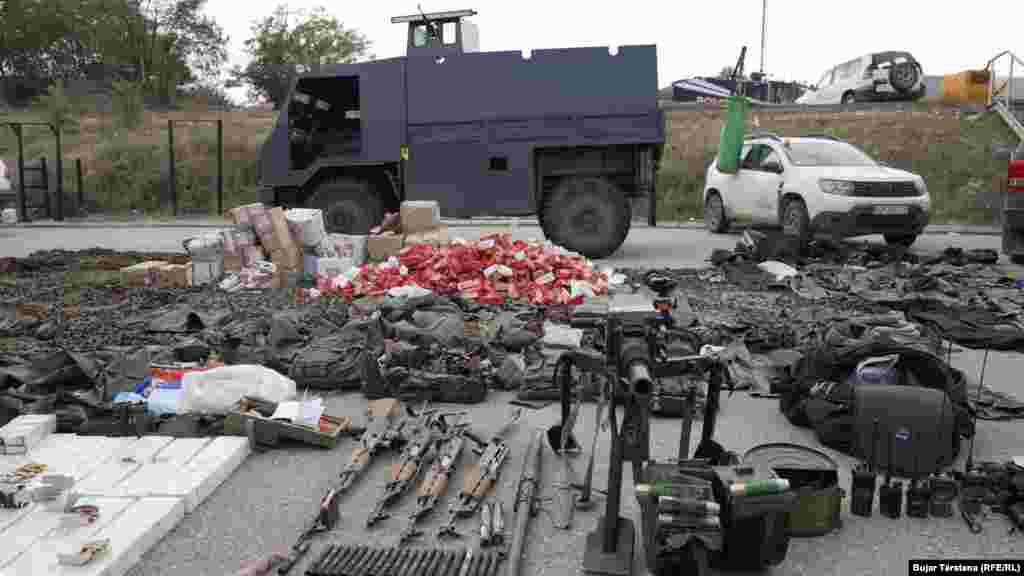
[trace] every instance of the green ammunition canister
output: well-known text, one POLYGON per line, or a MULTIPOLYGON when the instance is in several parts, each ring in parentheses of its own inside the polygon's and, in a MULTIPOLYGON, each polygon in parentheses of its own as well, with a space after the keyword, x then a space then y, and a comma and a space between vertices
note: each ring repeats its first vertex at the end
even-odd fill
POLYGON ((720 511, 720 505, 712 501, 683 498, 679 498, 671 496, 661 496, 658 500, 658 506, 659 512, 707 516, 713 516, 718 515, 720 511))
POLYGON ((785 479, 772 479, 770 480, 762 480, 756 481, 735 483, 731 485, 730 490, 733 497, 773 495, 783 493, 789 489, 789 482, 785 479))
POLYGON ((677 528, 716 528, 721 526, 720 519, 718 516, 681 516, 670 514, 659 514, 658 521, 662 526, 677 528))

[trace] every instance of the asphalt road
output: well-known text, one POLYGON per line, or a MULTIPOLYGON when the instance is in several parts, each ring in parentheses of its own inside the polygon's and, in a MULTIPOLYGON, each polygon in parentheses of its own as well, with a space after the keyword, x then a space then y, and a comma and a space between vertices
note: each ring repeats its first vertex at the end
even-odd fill
MULTIPOLYGON (((241 563, 290 544, 314 512, 318 501, 347 460, 355 441, 346 439, 332 451, 293 446, 253 455, 197 510, 140 560, 129 576, 200 575, 220 576, 233 573, 241 563)), ((826 537, 793 540, 785 563, 774 569, 774 574, 865 575, 906 574, 909 558, 975 558, 1006 559, 1024 557, 1024 537, 1009 533, 1008 521, 996 515, 987 520, 984 534, 972 535, 960 518, 916 520, 912 519, 858 518, 844 513, 844 528, 826 537)), ((80 249, 98 247, 127 250, 180 250, 182 239, 203 229, 169 228, 18 228, 0 228, 0 256, 20 256, 45 248, 80 249)), ((701 230, 636 228, 618 255, 607 261, 612 266, 699 267, 713 248, 731 248, 736 236, 710 236, 701 230)), ((811 432, 788 425, 774 401, 738 394, 725 398, 716 433, 718 441, 738 453, 763 442, 799 442, 819 447, 811 432)), ((329 541, 383 545, 393 543, 412 505, 409 495, 396 506, 394 518, 369 531, 362 525, 387 477, 390 454, 382 455, 342 502, 342 527, 313 544, 314 555, 329 541)), ((531 523, 522 574, 579 574, 587 534, 602 513, 603 499, 596 510, 578 512, 572 531, 555 530, 546 514, 539 514, 531 523)), ((504 468, 499 495, 505 505, 507 526, 513 526, 512 507, 524 449, 531 433, 558 422, 557 408, 552 406, 539 411, 526 411, 523 422, 508 435, 512 450, 504 468)), ((1021 424, 1014 422, 981 422, 975 445, 975 458, 1004 460, 1020 453, 1021 424)), ((1014 354, 991 353, 985 379, 996 390, 1019 394, 1021 358, 1014 354)), ((493 429, 507 416, 509 394, 493 394, 486 403, 471 407, 471 423, 480 434, 493 429)), ((927 235, 920 239, 917 250, 930 251, 956 245, 967 248, 998 248, 998 236, 927 235)), ((679 421, 657 418, 652 424, 652 451, 655 458, 674 457, 679 421)), ((361 417, 366 405, 361 395, 330 396, 327 402, 329 414, 361 417)), ((982 353, 954 349, 953 364, 970 375, 979 374, 982 353)), ((596 456, 595 488, 605 487, 609 452, 607 436, 602 436, 596 456)), ((545 445, 540 494, 549 497, 556 467, 556 459, 545 445)), ((575 429, 580 442, 587 443, 594 426, 592 407, 587 406, 575 429)), ((841 465, 841 486, 849 487, 851 458, 829 451, 841 465)), ((632 518, 635 512, 628 479, 623 486, 623 517, 632 518)), ((467 537, 463 542, 475 544, 475 521, 461 523, 467 537)), ((435 528, 444 517, 443 505, 425 526, 435 528)), ((482 231, 478 228, 459 228, 458 234, 470 238, 482 231)), ((516 236, 540 235, 536 228, 520 228, 516 236)), ((434 547, 433 529, 420 545, 434 547)), ((448 493, 462 484, 461 470, 448 493)), ((692 436, 699 437, 699 421, 692 436)))

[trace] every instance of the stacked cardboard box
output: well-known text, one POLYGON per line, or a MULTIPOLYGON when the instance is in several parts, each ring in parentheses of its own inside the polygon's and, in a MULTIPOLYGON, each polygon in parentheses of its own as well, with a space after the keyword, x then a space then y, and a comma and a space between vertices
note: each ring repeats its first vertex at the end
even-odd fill
POLYGON ((169 264, 163 261, 146 261, 120 269, 122 282, 125 286, 134 288, 157 287, 159 280, 159 269, 169 264))
POLYGON ((440 207, 436 201, 408 201, 401 204, 399 215, 399 228, 383 225, 378 233, 370 236, 367 240, 367 252, 370 260, 383 260, 397 255, 406 247, 419 245, 444 246, 450 242, 448 227, 440 223, 440 207))
POLYGON ((157 287, 162 288, 187 288, 192 286, 193 265, 189 264, 167 264, 157 268, 157 287))

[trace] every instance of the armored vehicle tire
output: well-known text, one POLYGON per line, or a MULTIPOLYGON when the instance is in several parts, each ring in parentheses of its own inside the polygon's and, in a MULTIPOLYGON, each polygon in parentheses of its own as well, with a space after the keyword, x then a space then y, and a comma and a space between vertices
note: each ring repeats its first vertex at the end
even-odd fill
POLYGON ((631 224, 631 204, 622 191, 608 180, 598 177, 573 177, 564 180, 545 199, 542 218, 545 234, 552 242, 592 259, 606 258, 612 254, 621 246, 628 234, 631 224))
POLYGON ((330 233, 336 233, 366 235, 374 227, 380 224, 384 216, 384 202, 381 196, 368 181, 350 178, 337 178, 327 180, 319 184, 310 198, 308 205, 313 208, 318 208, 323 211, 325 228, 330 233))

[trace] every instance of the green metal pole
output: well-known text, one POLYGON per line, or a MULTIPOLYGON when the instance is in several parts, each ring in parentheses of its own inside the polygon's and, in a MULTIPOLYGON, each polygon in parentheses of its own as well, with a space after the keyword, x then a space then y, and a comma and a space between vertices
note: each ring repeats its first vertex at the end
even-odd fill
POLYGON ((57 212, 55 221, 64 221, 63 169, 61 129, 59 125, 55 124, 51 126, 55 136, 56 144, 56 192, 57 196, 56 201, 56 206, 57 212))

